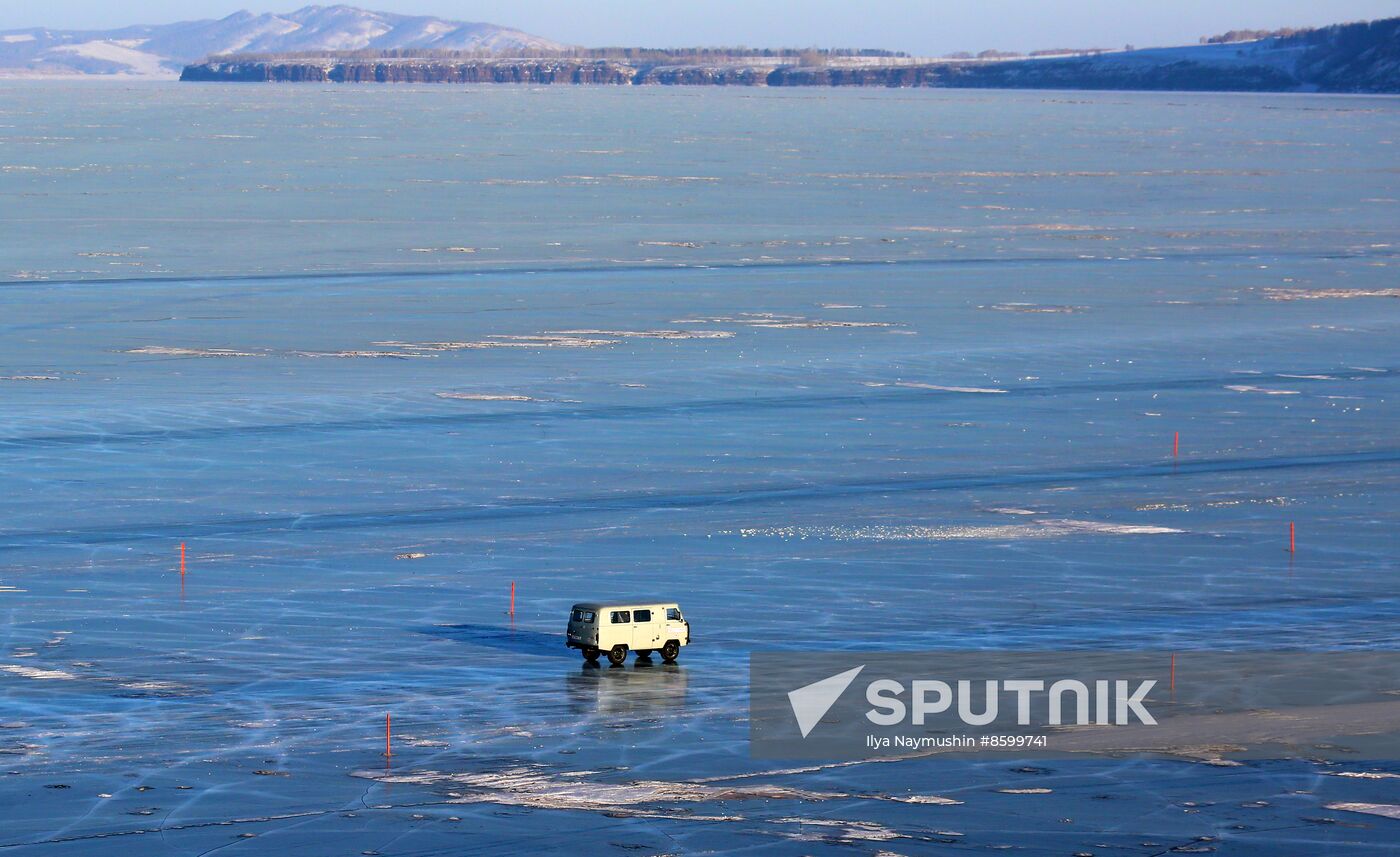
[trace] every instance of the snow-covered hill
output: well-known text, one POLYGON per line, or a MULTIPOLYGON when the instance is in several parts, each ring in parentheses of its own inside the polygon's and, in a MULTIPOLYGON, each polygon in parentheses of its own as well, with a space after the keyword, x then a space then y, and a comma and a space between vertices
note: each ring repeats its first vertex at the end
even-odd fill
POLYGON ((40 28, 0 32, 0 77, 71 75, 106 75, 177 78, 183 65, 211 55, 237 52, 339 51, 365 49, 424 48, 448 50, 482 49, 500 52, 562 49, 559 43, 516 30, 485 23, 473 23, 371 11, 343 5, 308 6, 289 13, 255 15, 244 10, 217 20, 204 20, 103 31, 55 30, 40 28))

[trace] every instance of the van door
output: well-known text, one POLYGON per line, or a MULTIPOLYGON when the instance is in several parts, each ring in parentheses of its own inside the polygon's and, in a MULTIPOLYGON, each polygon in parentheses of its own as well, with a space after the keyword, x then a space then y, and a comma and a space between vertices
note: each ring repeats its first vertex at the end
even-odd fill
POLYGON ((567 628, 568 640, 583 645, 597 646, 599 637, 597 619, 595 611, 578 608, 573 610, 567 628))
POLYGON ((659 620, 659 611, 644 608, 633 611, 633 649, 658 649, 662 642, 660 638, 661 626, 659 620))
POLYGON ((625 610, 607 610, 608 622, 607 626, 600 626, 599 641, 599 648, 605 650, 610 649, 616 645, 622 644, 632 648, 632 618, 631 611, 625 610))

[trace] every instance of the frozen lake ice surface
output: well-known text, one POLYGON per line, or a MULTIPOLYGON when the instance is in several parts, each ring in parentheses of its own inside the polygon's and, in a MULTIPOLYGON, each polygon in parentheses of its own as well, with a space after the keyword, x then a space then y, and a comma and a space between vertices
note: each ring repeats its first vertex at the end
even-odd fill
POLYGON ((1400 643, 1395 510, 1400 497, 1399 100, 1369 97, 940 91, 0 84, 0 853, 20 855, 639 853, 1375 854, 1400 840, 1398 766, 1345 756, 1227 766, 1159 755, 1044 762, 924 758, 882 763, 773 765, 748 755, 747 653, 760 649, 1393 649, 1400 643), (695 630, 678 663, 590 669, 562 641, 570 603, 636 592, 679 600, 695 630), (384 757, 385 715, 393 714, 393 756, 384 757))

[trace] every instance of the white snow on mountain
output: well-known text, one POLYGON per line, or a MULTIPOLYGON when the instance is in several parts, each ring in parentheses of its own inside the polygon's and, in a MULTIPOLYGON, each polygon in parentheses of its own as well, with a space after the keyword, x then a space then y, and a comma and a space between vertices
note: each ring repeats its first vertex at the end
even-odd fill
POLYGON ((41 28, 0 32, 0 77, 103 75, 125 78, 177 78, 182 66, 211 55, 239 52, 270 52, 414 48, 454 50, 488 50, 500 53, 525 50, 555 50, 567 46, 517 30, 486 23, 473 23, 372 11, 344 5, 305 7, 289 13, 256 15, 243 10, 221 19, 180 22, 166 25, 134 26, 105 31, 56 30, 41 28))

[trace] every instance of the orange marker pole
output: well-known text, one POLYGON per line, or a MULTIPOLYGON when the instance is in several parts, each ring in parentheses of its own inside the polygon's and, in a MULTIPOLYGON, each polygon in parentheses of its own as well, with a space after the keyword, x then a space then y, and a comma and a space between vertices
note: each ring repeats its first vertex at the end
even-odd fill
POLYGON ((385 751, 384 755, 388 757, 392 756, 391 741, 391 714, 386 713, 385 724, 385 751))
POLYGON ((183 578, 186 572, 186 544, 182 542, 180 546, 180 572, 183 578))
POLYGON ((1174 692, 1175 684, 1176 660, 1176 654, 1172 652, 1170 666, 1170 680, 1169 684, 1171 692, 1174 692))
POLYGON ((1179 431, 1174 432, 1173 457, 1178 457, 1179 453, 1179 431))
POLYGON ((1289 548, 1289 553, 1296 553, 1296 532, 1294 523, 1290 521, 1289 530, 1290 537, 1289 548))
POLYGON ((510 604, 509 615, 514 616, 515 612, 515 590, 516 586, 514 581, 512 581, 510 591, 510 604))

